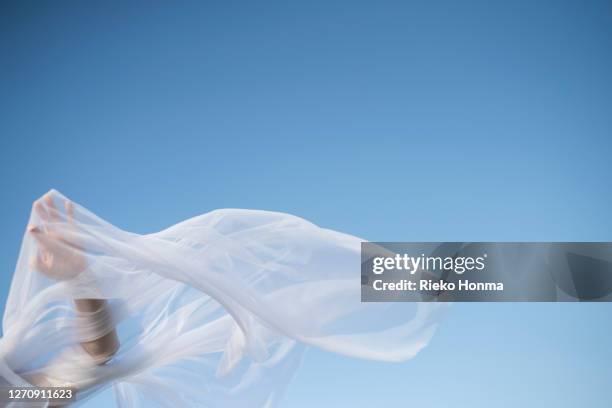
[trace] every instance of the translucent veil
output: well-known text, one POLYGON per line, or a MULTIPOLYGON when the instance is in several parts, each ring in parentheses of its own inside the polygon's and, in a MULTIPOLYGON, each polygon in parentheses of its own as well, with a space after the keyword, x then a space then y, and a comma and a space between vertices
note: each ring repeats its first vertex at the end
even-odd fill
POLYGON ((0 352, 0 374, 5 384, 76 387, 79 405, 106 387, 113 387, 119 406, 275 407, 308 346, 359 358, 396 362, 408 360, 427 344, 435 329, 439 304, 377 304, 360 302, 360 238, 325 229, 295 216, 274 212, 232 209, 218 210, 192 218, 157 233, 142 235, 122 231, 53 190, 35 202, 18 261, 4 315, 0 352), (111 352, 94 350, 97 340, 110 338, 111 352), (94 300, 100 307, 81 307, 94 300))

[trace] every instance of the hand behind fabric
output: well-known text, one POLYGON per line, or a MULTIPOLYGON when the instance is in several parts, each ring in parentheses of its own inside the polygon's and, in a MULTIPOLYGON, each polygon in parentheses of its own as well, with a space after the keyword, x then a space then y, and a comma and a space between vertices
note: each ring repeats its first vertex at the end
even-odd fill
POLYGON ((74 223, 74 205, 70 200, 63 199, 64 212, 59 211, 51 194, 47 194, 33 204, 34 210, 45 226, 30 225, 27 230, 35 239, 38 245, 38 252, 30 261, 31 267, 51 278, 62 280, 74 278, 87 268, 87 262, 82 248, 75 239, 78 235, 74 223))
POLYGON ((35 202, 20 253, 5 310, 0 345, 0 377, 12 384, 72 384, 82 400, 113 385, 119 406, 219 406, 237 408, 274 407, 302 361, 305 350, 312 347, 352 357, 389 362, 408 361, 428 344, 438 324, 442 304, 406 303, 381 304, 361 302, 359 276, 361 238, 319 227, 294 215, 258 210, 222 209, 199 215, 152 234, 137 234, 118 228, 53 190, 35 202), (122 328, 119 339, 115 327, 122 328))

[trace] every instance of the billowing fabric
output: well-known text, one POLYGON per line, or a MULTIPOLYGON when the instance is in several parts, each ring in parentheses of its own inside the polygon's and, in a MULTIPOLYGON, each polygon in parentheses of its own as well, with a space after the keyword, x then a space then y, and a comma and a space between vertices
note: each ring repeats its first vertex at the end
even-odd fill
POLYGON ((5 310, 0 348, 0 375, 7 384, 73 386, 78 390, 78 405, 106 387, 113 387, 120 407, 275 407, 309 346, 352 357, 393 362, 407 361, 428 344, 436 326, 438 304, 377 304, 360 302, 360 238, 322 228, 293 215, 264 211, 232 209, 218 210, 193 218, 156 233, 141 235, 121 230, 53 190, 35 202, 24 238, 5 310), (97 365, 81 344, 101 337, 116 328, 121 345, 111 361, 97 365), (88 315, 75 310, 75 299, 106 299, 109 303, 103 316, 88 315))

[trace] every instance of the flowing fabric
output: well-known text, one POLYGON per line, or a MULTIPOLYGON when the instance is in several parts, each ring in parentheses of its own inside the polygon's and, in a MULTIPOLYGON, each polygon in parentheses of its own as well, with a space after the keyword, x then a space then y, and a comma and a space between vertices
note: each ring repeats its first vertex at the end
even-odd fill
POLYGON ((436 327, 439 304, 365 303, 360 302, 360 238, 322 228, 295 216, 275 212, 232 209, 218 210, 192 218, 157 233, 141 235, 120 230, 53 190, 35 202, 24 238, 5 310, 0 351, 0 375, 8 385, 71 386, 78 390, 77 406, 107 387, 113 387, 119 407, 153 406, 174 407, 275 407, 309 346, 348 356, 396 363, 410 359, 428 343, 436 327), (95 362, 81 344, 98 339, 114 330, 118 333, 120 346, 111 360, 103 364, 95 362), (77 299, 106 299, 104 315, 81 313, 74 308, 77 299))

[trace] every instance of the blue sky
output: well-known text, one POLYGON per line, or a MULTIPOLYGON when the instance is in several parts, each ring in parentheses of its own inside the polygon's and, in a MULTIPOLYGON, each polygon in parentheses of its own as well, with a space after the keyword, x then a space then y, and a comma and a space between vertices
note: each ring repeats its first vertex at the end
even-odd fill
MULTIPOLYGON (((32 200, 53 187, 120 227, 145 234, 199 213, 223 207, 256 208, 292 212, 322 225, 374 240, 399 241, 612 241, 612 136, 612 3, 605 1, 431 1, 315 1, 303 2, 103 2, 3 2, 0 6, 0 201, 0 304, 4 304, 32 200)), ((341 406, 514 407, 610 407, 611 396, 610 304, 456 304, 427 350, 412 361, 401 365, 370 363, 311 351, 288 393, 283 407, 341 406)), ((104 407, 111 398, 107 392, 90 406, 104 407)))

